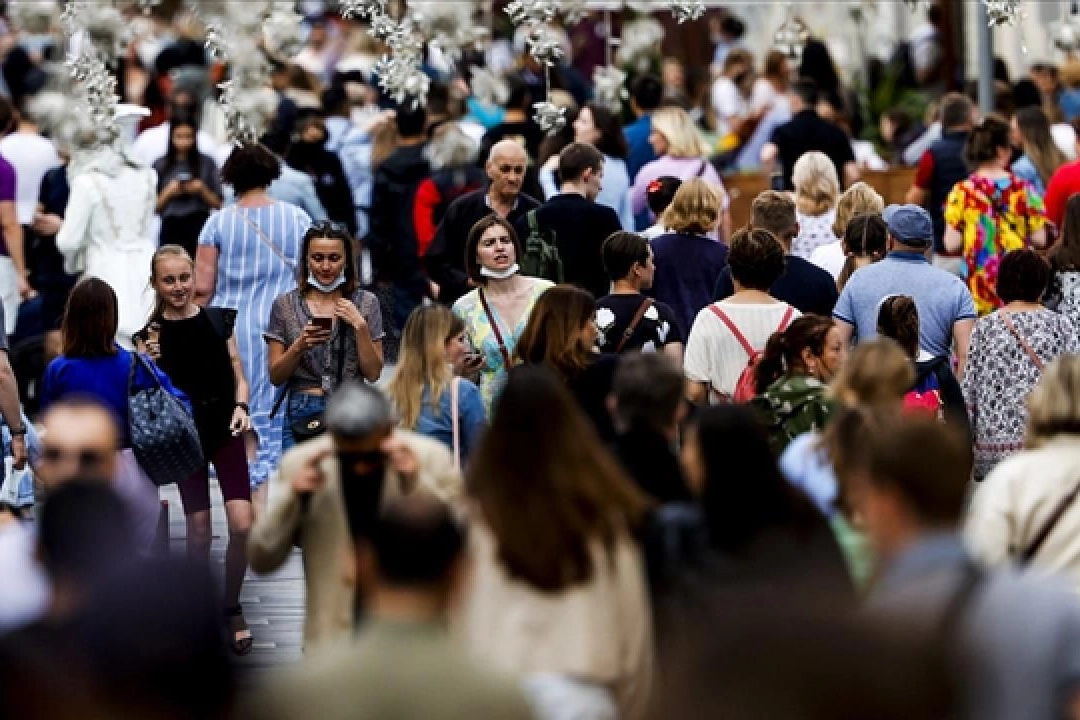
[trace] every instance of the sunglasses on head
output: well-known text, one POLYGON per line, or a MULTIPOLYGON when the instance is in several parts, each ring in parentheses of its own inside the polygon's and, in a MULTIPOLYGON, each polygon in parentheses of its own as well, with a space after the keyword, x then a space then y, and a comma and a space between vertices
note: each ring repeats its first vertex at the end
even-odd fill
POLYGON ((336 235, 345 238, 351 238, 348 228, 344 224, 329 220, 324 220, 316 223, 311 226, 308 232, 309 237, 323 237, 336 235))

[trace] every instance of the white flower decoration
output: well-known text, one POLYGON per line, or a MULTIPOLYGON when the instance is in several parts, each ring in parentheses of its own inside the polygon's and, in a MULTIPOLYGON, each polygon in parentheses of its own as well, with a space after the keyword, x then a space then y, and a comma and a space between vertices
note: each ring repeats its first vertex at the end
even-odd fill
POLYGON ((598 328, 602 331, 608 330, 614 323, 616 318, 613 312, 609 308, 603 307, 596 311, 596 321, 598 328))
POLYGON ((658 312, 656 308, 655 304, 651 304, 649 308, 645 312, 643 317, 649 320, 654 321, 659 320, 658 312))
POLYGON ((658 351, 653 341, 647 341, 642 345, 641 350, 644 353, 654 353, 658 351))

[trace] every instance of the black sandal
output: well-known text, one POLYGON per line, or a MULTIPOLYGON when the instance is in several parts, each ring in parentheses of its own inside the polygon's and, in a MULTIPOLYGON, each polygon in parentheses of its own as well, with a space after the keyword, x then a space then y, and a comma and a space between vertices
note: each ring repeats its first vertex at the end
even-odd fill
POLYGON ((253 648, 253 639, 252 634, 243 616, 242 606, 238 605, 224 609, 224 614, 227 620, 228 628, 232 638, 229 644, 234 653, 241 656, 250 653, 253 648))

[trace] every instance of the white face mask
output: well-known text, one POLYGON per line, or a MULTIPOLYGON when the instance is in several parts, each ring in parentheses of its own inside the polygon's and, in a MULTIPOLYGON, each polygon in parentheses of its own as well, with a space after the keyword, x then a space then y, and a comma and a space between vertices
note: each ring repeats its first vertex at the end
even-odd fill
POLYGON ((520 270, 520 266, 516 263, 504 270, 500 271, 491 270, 485 266, 481 267, 480 272, 481 276, 489 278, 502 280, 507 279, 518 273, 520 270))
POLYGON ((346 282, 345 274, 343 270, 342 272, 331 284, 324 284, 319 281, 310 271, 307 279, 308 284, 322 292, 327 293, 333 292, 346 282))

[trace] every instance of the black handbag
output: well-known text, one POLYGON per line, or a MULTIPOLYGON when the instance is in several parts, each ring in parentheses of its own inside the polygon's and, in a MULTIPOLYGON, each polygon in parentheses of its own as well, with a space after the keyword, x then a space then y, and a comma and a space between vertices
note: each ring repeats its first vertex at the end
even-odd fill
POLYGON ((192 416, 178 399, 165 389, 150 362, 138 353, 133 352, 128 385, 129 436, 132 449, 139 465, 157 487, 185 480, 197 471, 206 467, 198 432, 192 416), (132 388, 139 363, 156 380, 153 386, 138 390, 132 388))
MULTIPOLYGON (((325 431, 324 416, 319 416, 289 421, 289 428, 298 443, 306 441, 322 435, 325 431)), ((343 327, 339 333, 337 345, 338 353, 335 377, 336 377, 335 388, 339 387, 343 378, 344 362, 346 346, 345 339, 347 332, 343 327)))

